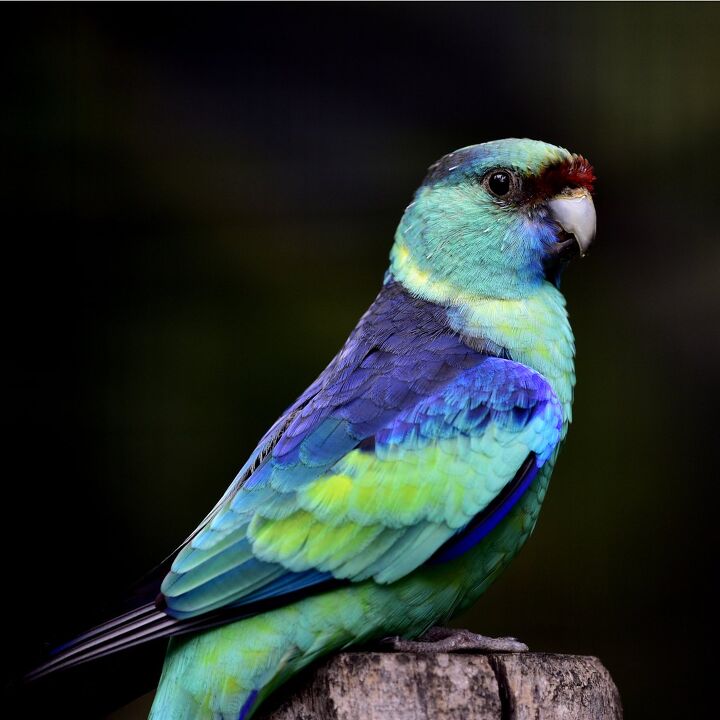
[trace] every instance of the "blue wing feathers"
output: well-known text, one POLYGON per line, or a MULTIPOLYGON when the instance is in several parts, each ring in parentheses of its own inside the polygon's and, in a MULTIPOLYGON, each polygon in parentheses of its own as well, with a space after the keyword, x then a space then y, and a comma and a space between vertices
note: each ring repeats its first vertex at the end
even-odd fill
POLYGON ((469 550, 476 545, 492 531, 512 509, 532 483, 540 468, 537 463, 535 457, 531 455, 508 490, 499 503, 491 507, 461 532, 451 539, 433 555, 430 562, 434 564, 448 562, 455 559, 469 550))
MULTIPOLYGON (((329 366, 269 430, 214 510, 178 553, 163 584, 167 623, 148 610, 148 624, 135 626, 133 620, 91 633, 93 647, 87 658, 151 638, 205 626, 199 613, 211 613, 224 607, 248 607, 247 612, 260 612, 267 603, 281 603, 347 578, 375 577, 379 582, 401 576, 432 556, 435 563, 449 561, 482 539, 504 518, 528 487, 559 439, 561 416, 558 403, 546 380, 524 366, 508 361, 506 351, 487 342, 488 353, 471 348, 448 326, 446 309, 410 296, 399 284, 388 283, 329 366), (348 453, 357 448, 381 458, 400 457, 406 450, 452 439, 470 446, 491 421, 515 429, 537 422, 541 436, 536 454, 500 497, 464 530, 433 522, 405 528, 388 527, 364 538, 362 551, 328 572, 327 561, 319 560, 318 567, 295 572, 248 554, 251 545, 246 538, 248 524, 256 513, 269 520, 283 518, 298 508, 295 499, 298 489, 327 472, 348 453), (108 632, 109 642, 103 646, 103 632, 108 632)), ((83 641, 73 644, 73 665, 84 658, 83 641)))
MULTIPOLYGON (((373 439, 363 447, 381 458, 395 456, 405 448, 420 448, 444 439, 477 437, 491 421, 505 427, 524 427, 556 399, 545 379, 524 366, 474 351, 438 322, 433 310, 429 321, 426 308, 402 302, 392 292, 389 302, 395 307, 396 317, 389 323, 390 312, 383 314, 381 305, 365 316, 341 352, 314 385, 317 390, 311 397, 302 398, 288 412, 289 419, 269 454, 231 500, 228 510, 211 520, 210 527, 217 531, 237 525, 239 515, 257 512, 269 519, 281 519, 296 510, 295 490, 329 470, 341 458, 369 438, 373 439), (407 322, 407 327, 398 327, 398 322, 407 322)), ((390 562, 388 553, 402 549, 408 567, 412 567, 413 546, 422 554, 423 538, 430 538, 437 545, 450 538, 456 530, 423 526, 408 532, 401 540, 393 529, 373 538, 364 549, 364 562, 346 561, 344 569, 380 567, 383 562, 400 566, 400 560, 390 562)), ((266 587, 237 590, 235 603, 247 596, 269 598, 327 581, 327 572, 285 572, 278 577, 268 571, 266 587)), ((484 537, 505 516, 530 484, 535 471, 527 471, 525 476, 482 523, 445 552, 444 557, 454 557, 484 537)), ((218 569, 231 566, 237 549, 232 544, 211 560, 218 569)), ((243 565, 219 576, 214 592, 232 584, 245 571, 243 565)), ((552 448, 559 437, 560 417, 559 407, 548 435, 548 448, 552 448)), ((182 552, 173 571, 183 573, 182 552)), ((210 580, 207 593, 210 598, 215 580, 210 580)), ((169 606, 175 612, 175 600, 169 598, 169 606)), ((550 453, 541 448, 542 461, 550 453)))
POLYGON ((320 572, 315 569, 296 573, 287 573, 276 580, 266 585, 262 589, 247 595, 237 604, 239 606, 289 594, 313 586, 326 582, 332 579, 333 575, 327 572, 320 572))

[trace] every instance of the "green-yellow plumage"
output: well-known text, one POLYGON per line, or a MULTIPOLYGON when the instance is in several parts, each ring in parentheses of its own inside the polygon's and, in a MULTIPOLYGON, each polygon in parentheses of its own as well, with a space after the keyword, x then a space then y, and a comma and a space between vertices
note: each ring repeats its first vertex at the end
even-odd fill
POLYGON ((532 532, 570 418, 574 383, 574 342, 558 280, 569 257, 585 250, 594 230, 591 168, 584 159, 554 146, 528 140, 505 140, 457 150, 434 165, 399 224, 383 289, 328 367, 267 433, 222 499, 177 554, 160 588, 162 603, 146 605, 79 638, 38 672, 44 673, 156 637, 196 630, 171 640, 151 719, 249 718, 266 695, 305 665, 334 650, 389 635, 416 637, 474 602, 510 561, 532 532))
MULTIPOLYGON (((155 707, 158 718, 170 708, 189 708, 187 717, 237 716, 252 693, 258 691, 257 701, 305 665, 330 651, 386 635, 416 636, 474 602, 517 553, 534 527, 557 454, 557 444, 525 495, 499 525, 476 546, 448 563, 423 566, 424 542, 443 544, 487 505, 510 480, 530 450, 543 452, 543 417, 521 429, 490 423, 479 436, 453 435, 422 447, 397 445, 372 454, 355 448, 342 457, 331 469, 300 489, 291 514, 258 511, 247 529, 257 556, 299 572, 314 567, 340 578, 352 577, 358 582, 191 638, 172 640, 155 707), (396 558, 389 564, 375 561, 394 546, 396 558), (406 543, 401 542, 409 525, 416 531, 406 543)), ((574 341, 561 292, 550 279, 518 282, 516 274, 508 292, 496 292, 505 280, 501 274, 488 284, 471 262, 472 281, 454 280, 451 269, 436 274, 430 252, 420 259, 408 236, 419 229, 412 205, 398 230, 391 258, 391 276, 415 295, 447 309, 448 325, 471 345, 474 340, 507 349, 512 359, 540 373, 548 382, 562 408, 559 435, 564 438, 570 418, 574 383, 574 341)), ((460 208, 437 207, 431 211, 442 228, 443 215, 453 211, 468 217, 460 208)), ((471 217, 462 224, 471 239, 478 225, 493 223, 492 218, 480 222, 471 217)), ((555 160, 567 161, 563 151, 550 149, 555 160)), ((452 255, 453 246, 441 240, 441 251, 452 255)), ((414 205, 420 204, 428 190, 420 189, 414 205)), ((504 227, 506 244, 518 242, 504 227)), ((529 154, 547 149, 532 144, 529 154)))
POLYGON ((473 603, 504 569, 527 539, 536 521, 552 468, 551 463, 538 477, 523 501, 484 542, 482 546, 447 564, 419 570, 388 586, 369 581, 309 598, 282 608, 190 637, 172 639, 151 718, 181 719, 237 717, 246 699, 255 688, 261 688, 258 703, 279 685, 308 664, 333 651, 387 635, 415 637, 473 603))

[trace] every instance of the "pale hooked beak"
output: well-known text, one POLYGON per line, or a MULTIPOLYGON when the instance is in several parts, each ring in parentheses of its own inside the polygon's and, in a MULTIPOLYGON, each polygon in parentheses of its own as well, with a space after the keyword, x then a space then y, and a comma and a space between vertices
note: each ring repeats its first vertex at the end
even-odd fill
POLYGON ((596 234, 596 215, 592 197, 586 189, 577 189, 557 196, 547 203, 553 218, 564 231, 574 237, 580 249, 580 256, 585 255, 596 234))

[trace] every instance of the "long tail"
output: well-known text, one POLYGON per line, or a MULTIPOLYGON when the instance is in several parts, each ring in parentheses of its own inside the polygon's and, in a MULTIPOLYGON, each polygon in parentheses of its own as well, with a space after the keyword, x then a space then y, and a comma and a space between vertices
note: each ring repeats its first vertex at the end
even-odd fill
POLYGON ((77 665, 153 639, 172 634, 178 621, 157 610, 154 604, 149 603, 98 626, 51 651, 49 659, 24 676, 26 681, 34 681, 56 671, 72 667, 77 665))
POLYGON ((242 613, 236 610, 232 613, 217 613, 187 620, 179 620, 169 616, 156 608, 155 604, 149 603, 97 626, 87 632, 52 650, 48 659, 25 675, 25 682, 32 682, 57 671, 67 669, 141 644, 168 637, 182 635, 228 623, 232 618, 243 617, 242 613))

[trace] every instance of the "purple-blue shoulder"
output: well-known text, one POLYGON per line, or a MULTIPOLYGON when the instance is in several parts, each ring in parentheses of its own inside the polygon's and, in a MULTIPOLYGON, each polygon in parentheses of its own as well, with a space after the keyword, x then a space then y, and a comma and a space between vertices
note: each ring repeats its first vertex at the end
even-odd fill
MULTIPOLYGON (((471 347, 450 327, 445 308, 415 297, 400 284, 390 279, 351 334, 343 347, 320 376, 288 410, 259 446, 259 453, 271 454, 271 464, 286 467, 307 463, 313 465, 343 454, 365 441, 403 409, 413 406, 489 355, 506 356, 503 349, 489 342, 471 347)), ((261 482, 265 473, 256 471, 241 479, 238 487, 246 481, 250 486, 261 482)))

